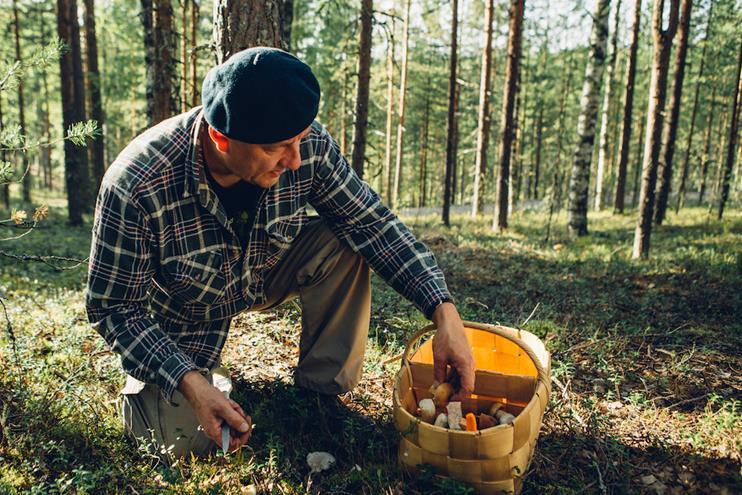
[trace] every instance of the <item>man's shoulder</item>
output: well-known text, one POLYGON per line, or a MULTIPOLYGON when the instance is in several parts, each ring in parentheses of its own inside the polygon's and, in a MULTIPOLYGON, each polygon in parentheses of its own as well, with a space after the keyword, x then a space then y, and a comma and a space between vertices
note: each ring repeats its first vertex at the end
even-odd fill
POLYGON ((184 175, 186 162, 192 142, 191 134, 192 128, 200 112, 200 107, 167 119, 147 129, 132 140, 119 154, 107 170, 104 177, 102 187, 116 187, 120 190, 129 194, 134 194, 143 188, 162 187, 184 175))

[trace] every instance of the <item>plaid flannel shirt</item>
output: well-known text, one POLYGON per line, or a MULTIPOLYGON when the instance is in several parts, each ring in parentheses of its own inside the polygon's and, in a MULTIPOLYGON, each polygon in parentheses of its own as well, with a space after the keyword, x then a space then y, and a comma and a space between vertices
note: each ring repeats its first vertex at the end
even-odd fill
POLYGON ((300 142, 301 166, 295 171, 285 170, 277 184, 263 192, 245 253, 205 175, 200 143, 201 127, 206 125, 200 107, 160 123, 136 138, 122 151, 106 173, 97 198, 86 295, 86 308, 89 321, 121 358, 124 371, 140 381, 158 385, 168 403, 185 372, 216 366, 233 316, 264 301, 264 277, 285 254, 307 220, 307 205, 311 205, 327 222, 335 234, 366 259, 373 270, 429 317, 437 305, 451 297, 432 253, 410 233, 403 223, 381 203, 379 196, 355 174, 324 127, 315 121, 309 134, 300 142))

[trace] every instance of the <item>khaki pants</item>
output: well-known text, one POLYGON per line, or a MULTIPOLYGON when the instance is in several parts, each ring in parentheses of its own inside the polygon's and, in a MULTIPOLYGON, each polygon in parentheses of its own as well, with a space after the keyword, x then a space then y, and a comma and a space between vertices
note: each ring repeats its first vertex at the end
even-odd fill
MULTIPOLYGON (((337 394, 352 390, 360 381, 370 318, 370 271, 365 261, 337 238, 321 219, 312 219, 302 230, 284 259, 267 274, 265 282, 265 304, 253 307, 250 311, 268 310, 298 296, 302 306, 302 331, 300 339, 300 354, 294 377, 297 385, 325 394, 337 394)), ((173 397, 174 407, 165 403, 156 385, 146 385, 128 376, 127 385, 122 392, 122 412, 126 433, 136 439, 143 439, 156 447, 156 452, 165 460, 191 455, 202 456, 214 451, 217 446, 199 430, 199 423, 188 401, 177 390, 173 397)))

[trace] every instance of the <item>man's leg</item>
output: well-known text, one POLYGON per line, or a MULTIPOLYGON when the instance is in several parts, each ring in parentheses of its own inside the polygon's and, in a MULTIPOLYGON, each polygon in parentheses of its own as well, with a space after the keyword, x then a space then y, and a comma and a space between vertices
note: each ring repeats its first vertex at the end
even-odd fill
MULTIPOLYGON (((162 397, 159 388, 154 385, 145 385, 131 377, 127 377, 127 384, 122 393, 122 414, 125 433, 141 447, 143 446, 151 453, 156 455, 168 465, 178 458, 190 458, 191 454, 200 457, 216 451, 217 445, 200 430, 200 424, 190 404, 180 392, 176 390, 173 396, 173 405, 167 404, 162 397)), ((207 379, 212 380, 212 376, 209 372, 207 379)))
POLYGON ((296 384, 324 394, 337 394, 352 390, 360 381, 364 354, 370 320, 371 291, 370 286, 370 271, 364 259, 336 237, 323 220, 314 218, 302 230, 284 259, 266 276, 265 285, 266 303, 252 310, 261 310, 273 307, 288 299, 299 296, 302 308, 302 332, 300 340, 300 354, 295 376, 296 384))

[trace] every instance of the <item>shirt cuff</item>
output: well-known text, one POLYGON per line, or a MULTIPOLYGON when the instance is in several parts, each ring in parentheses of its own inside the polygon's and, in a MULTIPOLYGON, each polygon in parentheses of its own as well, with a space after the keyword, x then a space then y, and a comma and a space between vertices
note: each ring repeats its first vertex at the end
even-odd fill
POLYGON ((453 302, 453 298, 449 292, 443 279, 432 279, 419 286, 415 300, 418 307, 429 321, 432 317, 433 313, 437 307, 444 302, 453 302))
POLYGON ((199 369, 189 357, 182 353, 178 352, 169 357, 163 362, 158 371, 156 379, 162 395, 165 401, 172 406, 172 398, 175 391, 178 387, 184 375, 190 371, 198 371, 199 369))

